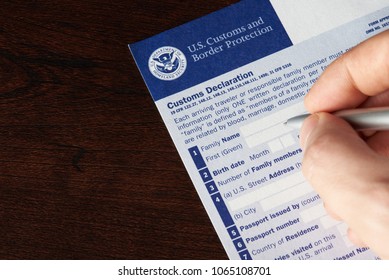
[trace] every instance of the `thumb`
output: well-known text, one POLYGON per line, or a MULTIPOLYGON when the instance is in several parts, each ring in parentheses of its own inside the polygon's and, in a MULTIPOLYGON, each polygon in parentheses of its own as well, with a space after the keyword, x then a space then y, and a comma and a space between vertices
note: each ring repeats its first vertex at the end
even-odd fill
POLYGON ((375 172, 371 173, 374 169, 373 165, 375 165, 377 160, 377 156, 359 136, 355 130, 346 121, 327 113, 315 113, 306 120, 303 125, 300 136, 302 146, 304 151, 303 168, 303 173, 308 180, 324 195, 327 191, 332 192, 331 188, 344 182, 346 183, 353 179, 358 180, 365 175, 367 180, 372 177, 375 172))

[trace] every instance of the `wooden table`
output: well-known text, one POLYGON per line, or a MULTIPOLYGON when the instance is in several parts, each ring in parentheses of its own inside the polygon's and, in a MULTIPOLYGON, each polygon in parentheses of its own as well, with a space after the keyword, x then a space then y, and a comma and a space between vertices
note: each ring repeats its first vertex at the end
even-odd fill
POLYGON ((118 1, 79 1, 73 0, 51 1, 36 1, 4 0, 0 8, 0 251, 0 259, 228 259, 182 163, 160 116, 128 50, 127 44, 146 38, 231 4, 237 1, 179 1, 175 0, 161 1, 132 0, 118 1))

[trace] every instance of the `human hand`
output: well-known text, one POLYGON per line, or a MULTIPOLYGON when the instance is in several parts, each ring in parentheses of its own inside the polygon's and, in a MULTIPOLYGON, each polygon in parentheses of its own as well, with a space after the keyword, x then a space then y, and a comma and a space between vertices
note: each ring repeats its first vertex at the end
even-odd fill
POLYGON ((306 119, 301 130, 300 139, 304 150, 303 167, 303 174, 320 195, 328 212, 335 218, 345 221, 349 227, 349 239, 358 245, 369 247, 383 259, 389 259, 389 131, 372 132, 367 135, 361 136, 346 122, 326 112, 332 112, 343 109, 359 107, 376 107, 389 106, 389 30, 377 35, 355 47, 330 65, 326 69, 305 98, 305 106, 313 115, 306 119))

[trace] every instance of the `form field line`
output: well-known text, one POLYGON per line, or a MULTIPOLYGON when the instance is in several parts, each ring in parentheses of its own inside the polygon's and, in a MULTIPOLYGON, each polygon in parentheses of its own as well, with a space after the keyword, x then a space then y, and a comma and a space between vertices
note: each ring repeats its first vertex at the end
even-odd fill
POLYGON ((235 211, 239 209, 250 205, 254 203, 262 200, 267 197, 271 196, 284 190, 294 186, 300 184, 305 181, 305 179, 302 174, 302 172, 297 172, 293 174, 279 180, 273 183, 271 183, 249 193, 243 195, 228 202, 229 207, 231 211, 235 211))

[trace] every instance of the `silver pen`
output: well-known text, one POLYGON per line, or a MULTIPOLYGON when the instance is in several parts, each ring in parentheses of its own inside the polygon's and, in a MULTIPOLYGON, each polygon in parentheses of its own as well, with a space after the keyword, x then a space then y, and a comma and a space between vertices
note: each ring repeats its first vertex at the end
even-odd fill
MULTIPOLYGON (((345 120, 356 130, 389 130, 389 107, 380 107, 376 108, 362 108, 343 110, 332 113, 336 116, 341 118, 345 120)), ((285 125, 296 129, 300 129, 304 120, 311 114, 304 114, 292 118, 286 121, 285 125)))

